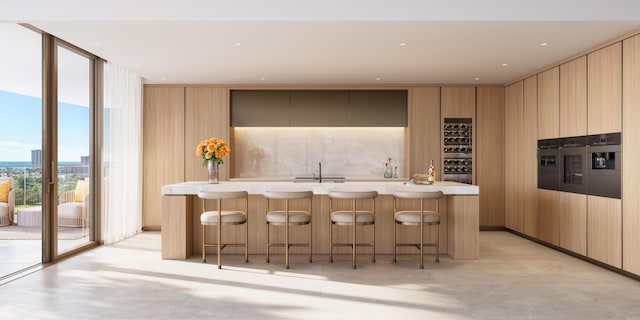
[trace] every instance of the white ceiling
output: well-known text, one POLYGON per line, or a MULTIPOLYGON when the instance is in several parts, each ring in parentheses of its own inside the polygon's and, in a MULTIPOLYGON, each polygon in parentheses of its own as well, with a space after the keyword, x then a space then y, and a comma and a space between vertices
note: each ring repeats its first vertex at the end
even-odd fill
POLYGON ((342 0, 309 1, 289 0, 262 1, 258 0, 214 1, 209 0, 167 1, 148 0, 14 1, 0 0, 0 21, 26 22, 139 74, 149 83, 238 84, 422 84, 506 83, 640 27, 640 1, 485 0, 430 1, 422 0, 342 0))

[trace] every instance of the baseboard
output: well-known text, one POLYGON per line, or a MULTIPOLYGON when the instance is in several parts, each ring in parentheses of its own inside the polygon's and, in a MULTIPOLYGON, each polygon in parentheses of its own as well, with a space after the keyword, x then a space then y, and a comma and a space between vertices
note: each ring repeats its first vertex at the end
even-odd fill
POLYGON ((482 231, 508 231, 508 229, 506 227, 502 226, 480 226, 479 230, 482 231))
POLYGON ((142 231, 161 231, 161 226, 157 225, 147 225, 142 227, 142 231))
POLYGON ((606 269, 623 275, 638 281, 640 281, 640 275, 635 274, 627 271, 607 264, 583 255, 577 253, 544 241, 538 239, 517 231, 510 229, 506 228, 505 227, 506 231, 521 237, 545 246, 551 248, 582 260, 593 264, 606 269))

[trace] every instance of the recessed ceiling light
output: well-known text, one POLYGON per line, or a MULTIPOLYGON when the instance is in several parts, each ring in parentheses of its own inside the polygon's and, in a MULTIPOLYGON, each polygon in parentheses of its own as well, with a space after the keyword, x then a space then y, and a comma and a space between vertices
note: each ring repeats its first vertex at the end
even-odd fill
POLYGON ((260 80, 263 81, 266 79, 263 77, 261 77, 260 80))
POLYGON ((100 46, 100 43, 96 42, 95 41, 94 46, 100 46))
POLYGON ((376 77, 375 79, 376 81, 380 81, 382 79, 380 77, 376 77))
POLYGON ((406 43, 403 42, 398 45, 402 46, 406 46, 406 43))
POLYGON ((161 77, 160 80, 164 80, 163 81, 168 79, 165 77, 161 77))
POLYGON ((549 44, 545 42, 544 42, 539 45, 541 46, 546 46, 549 44))
POLYGON ((507 63, 503 63, 502 66, 508 66, 508 64, 507 63))
POLYGON ((237 43, 236 41, 235 46, 239 46, 242 44, 238 42, 237 43))
POLYGON ((134 67, 138 67, 140 65, 138 63, 134 63, 133 65, 134 67))
POLYGON ((477 77, 473 80, 478 81, 481 79, 478 77, 477 77))

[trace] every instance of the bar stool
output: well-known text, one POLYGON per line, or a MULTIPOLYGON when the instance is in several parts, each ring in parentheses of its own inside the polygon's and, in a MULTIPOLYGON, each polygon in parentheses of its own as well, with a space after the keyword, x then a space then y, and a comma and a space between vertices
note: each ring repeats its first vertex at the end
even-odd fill
POLYGON ((436 257, 435 262, 439 262, 439 227, 440 223, 439 204, 440 199, 444 194, 440 191, 433 192, 423 191, 398 191, 393 193, 394 199, 394 237, 393 262, 396 263, 396 246, 416 246, 420 251, 420 268, 424 270, 423 256, 424 258, 424 247, 436 247, 436 257), (420 226, 420 243, 397 243, 397 226, 399 225, 420 226), (412 199, 421 201, 419 210, 398 210, 397 199, 412 199), (436 243, 424 243, 424 225, 436 225, 435 231, 436 239, 436 243), (424 200, 435 200, 435 210, 424 210, 424 200))
POLYGON ((329 200, 330 219, 331 223, 330 228, 330 262, 334 262, 332 255, 334 246, 348 246, 352 248, 352 267, 356 270, 356 246, 368 246, 372 247, 372 262, 375 263, 375 227, 373 226, 375 222, 375 199, 379 194, 375 191, 364 190, 360 191, 350 190, 330 190, 328 194, 329 200), (352 226, 352 239, 351 243, 333 243, 333 225, 340 226, 352 226), (356 243, 356 226, 361 226, 368 225, 372 225, 372 233, 373 237, 371 243, 356 243), (334 200, 351 200, 351 210, 334 210, 334 200), (370 210, 357 210, 356 200, 370 200, 371 203, 370 210))
POLYGON ((206 247, 217 247, 217 259, 218 269, 221 269, 221 250, 228 246, 240 247, 244 246, 245 250, 245 262, 248 262, 248 221, 247 217, 248 205, 248 191, 200 191, 197 196, 203 200, 203 208, 204 212, 201 214, 200 219, 202 226, 202 254, 203 262, 206 262, 206 247), (222 243, 222 225, 238 225, 245 224, 246 228, 245 243, 222 243), (235 210, 222 210, 222 200, 235 199, 245 199, 245 211, 235 210), (206 226, 217 225, 217 241, 214 245, 206 243, 206 226), (217 200, 217 211, 206 211, 206 200, 217 200))
POLYGON ((263 194, 267 201, 267 211, 266 215, 267 231, 267 249, 266 262, 270 263, 270 247, 285 247, 285 264, 287 269, 289 269, 289 251, 290 247, 301 246, 308 246, 309 262, 312 262, 312 220, 311 216, 313 191, 269 190, 263 194), (290 243, 290 225, 309 225, 308 243, 290 243), (270 225, 279 226, 285 226, 285 243, 270 243, 270 225), (308 210, 291 209, 291 200, 308 200, 308 210), (272 200, 284 200, 284 209, 272 210, 271 205, 272 200))

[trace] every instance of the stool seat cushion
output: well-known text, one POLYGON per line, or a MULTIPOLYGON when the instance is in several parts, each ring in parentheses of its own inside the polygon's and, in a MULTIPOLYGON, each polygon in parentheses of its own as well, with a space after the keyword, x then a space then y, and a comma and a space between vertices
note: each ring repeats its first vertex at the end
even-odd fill
MULTIPOLYGON (((308 223, 312 220, 310 214, 306 211, 289 211, 289 223, 308 223)), ((286 220, 285 211, 272 211, 267 213, 266 218, 267 223, 285 223, 286 220)))
MULTIPOLYGON (((394 214, 395 221, 405 223, 420 223, 420 211, 399 211, 394 214)), ((440 223, 440 216, 436 212, 430 211, 424 211, 423 222, 428 223, 440 223)))
MULTIPOLYGON (((330 216, 332 222, 339 223, 353 223, 353 211, 346 211, 336 211, 332 212, 330 216)), ((356 223, 374 223, 375 218, 372 212, 368 211, 364 211, 358 210, 356 213, 356 223)))
MULTIPOLYGON (((245 212, 241 211, 231 210, 222 210, 221 213, 221 217, 222 223, 242 223, 246 222, 247 218, 245 212)), ((206 211, 201 214, 200 218, 202 225, 211 224, 218 224, 218 211, 206 211)))

